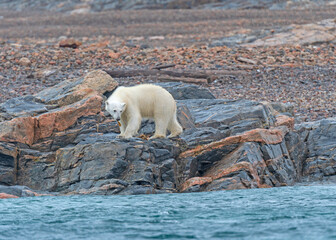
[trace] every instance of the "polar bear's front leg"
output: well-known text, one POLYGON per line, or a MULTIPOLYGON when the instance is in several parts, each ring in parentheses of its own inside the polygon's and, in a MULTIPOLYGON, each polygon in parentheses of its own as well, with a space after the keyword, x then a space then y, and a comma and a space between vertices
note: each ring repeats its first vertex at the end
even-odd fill
POLYGON ((125 132, 122 134, 121 135, 125 138, 130 138, 137 134, 139 127, 140 129, 141 119, 142 119, 140 115, 141 114, 133 114, 129 120, 126 127, 125 132))
POLYGON ((126 127, 127 124, 125 120, 121 119, 120 122, 121 123, 120 130, 120 135, 124 135, 126 127))

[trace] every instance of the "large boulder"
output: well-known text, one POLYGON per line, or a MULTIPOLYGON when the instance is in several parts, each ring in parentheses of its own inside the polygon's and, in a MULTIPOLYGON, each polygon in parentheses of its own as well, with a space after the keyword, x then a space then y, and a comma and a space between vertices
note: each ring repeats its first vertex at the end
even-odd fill
POLYGON ((7 142, 17 142, 26 144, 30 146, 42 139, 49 137, 57 133, 65 130, 76 123, 82 117, 95 115, 101 112, 101 108, 103 100, 103 94, 107 91, 111 91, 118 86, 117 82, 112 79, 108 74, 100 70, 96 70, 89 73, 84 77, 73 81, 69 80, 47 89, 33 96, 22 97, 9 100, 0 105, 0 141, 7 142))

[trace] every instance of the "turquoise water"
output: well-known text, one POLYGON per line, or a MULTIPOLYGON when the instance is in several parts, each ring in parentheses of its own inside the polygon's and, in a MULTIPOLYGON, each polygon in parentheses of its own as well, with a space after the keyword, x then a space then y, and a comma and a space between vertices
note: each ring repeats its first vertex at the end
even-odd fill
POLYGON ((145 239, 288 239, 336 239, 336 186, 289 187, 266 189, 240 190, 203 193, 124 196, 84 196, 42 197, 11 199, 0 200, 0 239, 145 239))

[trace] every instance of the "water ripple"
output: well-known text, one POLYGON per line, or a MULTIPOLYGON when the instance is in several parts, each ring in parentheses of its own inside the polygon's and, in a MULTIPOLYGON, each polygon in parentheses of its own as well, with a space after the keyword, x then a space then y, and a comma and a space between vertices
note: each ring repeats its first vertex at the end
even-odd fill
POLYGON ((149 195, 127 196, 80 196, 24 198, 0 200, 0 239, 148 239, 309 239, 322 239, 335 238, 336 234, 336 186, 317 186, 305 187, 301 186, 267 189, 262 189, 227 191, 204 193, 149 195))

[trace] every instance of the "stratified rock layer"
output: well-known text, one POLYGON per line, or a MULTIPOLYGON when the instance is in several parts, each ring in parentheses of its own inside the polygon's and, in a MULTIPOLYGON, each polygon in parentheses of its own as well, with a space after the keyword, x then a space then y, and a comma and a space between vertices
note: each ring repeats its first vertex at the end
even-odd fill
POLYGON ((316 122, 300 124, 296 128, 305 143, 305 151, 306 157, 302 167, 303 181, 310 182, 318 181, 329 182, 336 182, 336 118, 328 118, 330 119, 321 120, 316 122))
POLYGON ((206 191, 287 186, 302 181, 335 181, 335 133, 336 119, 329 119, 314 123, 298 125, 294 127, 294 120, 291 116, 292 106, 274 103, 259 103, 255 101, 215 99, 208 90, 185 84, 175 83, 160 84, 171 92, 177 101, 179 121, 185 130, 179 138, 147 140, 154 130, 153 122, 147 120, 143 122, 139 137, 126 140, 117 138, 119 131, 117 123, 105 115, 103 101, 117 86, 116 82, 104 71, 93 71, 83 78, 66 81, 35 95, 12 99, 0 105, 0 184, 3 197, 20 196, 36 196, 45 191, 61 194, 137 194, 206 191), (24 185, 29 187, 11 187, 11 185, 24 185))

